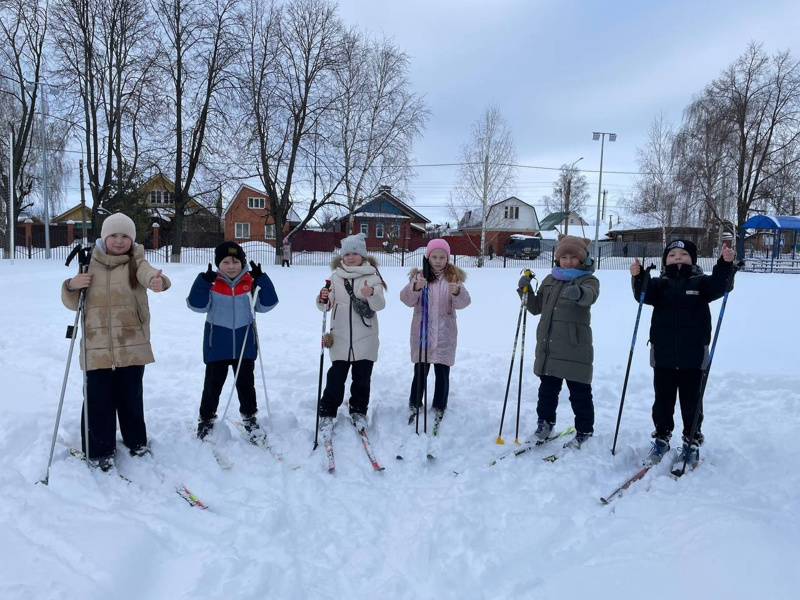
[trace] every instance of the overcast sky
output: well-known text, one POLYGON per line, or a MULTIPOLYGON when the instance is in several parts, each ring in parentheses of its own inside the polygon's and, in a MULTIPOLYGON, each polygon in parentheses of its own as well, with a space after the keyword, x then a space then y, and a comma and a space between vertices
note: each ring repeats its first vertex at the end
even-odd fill
MULTIPOLYGON (((415 159, 418 164, 458 161, 460 147, 468 140, 471 125, 489 104, 498 105, 513 130, 520 164, 555 168, 584 156, 578 166, 597 172, 600 162, 600 143, 592 141, 592 131, 617 132, 618 141, 605 145, 603 188, 608 189, 612 214, 619 193, 630 188, 634 176, 608 174, 604 171, 636 171, 636 147, 642 144, 652 119, 660 112, 677 125, 686 104, 754 41, 763 42, 768 52, 790 49, 796 57, 800 51, 800 2, 796 0, 735 1, 727 0, 634 1, 606 0, 340 0, 340 15, 348 22, 374 34, 390 37, 411 57, 411 76, 416 91, 424 96, 433 113, 423 139, 416 146, 415 159)), ((417 208, 432 221, 451 220, 444 206, 455 177, 454 168, 419 168, 411 187, 417 208)), ((537 206, 540 218, 546 213, 538 206, 543 195, 550 193, 555 173, 547 170, 520 169, 517 196, 537 206)), ((597 193, 598 173, 586 173, 594 198, 597 193)))

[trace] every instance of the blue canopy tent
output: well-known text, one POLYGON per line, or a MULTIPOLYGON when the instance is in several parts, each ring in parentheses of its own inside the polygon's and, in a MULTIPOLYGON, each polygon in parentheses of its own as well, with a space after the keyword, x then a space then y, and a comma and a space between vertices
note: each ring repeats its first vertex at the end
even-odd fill
MULTIPOLYGON (((742 226, 740 233, 738 253, 740 257, 744 257, 744 246, 745 230, 749 229, 760 230, 770 230, 775 231, 772 241, 772 245, 768 260, 770 273, 776 269, 776 261, 778 261, 778 270, 787 271, 797 271, 800 264, 796 265, 798 241, 798 234, 800 230, 800 216, 757 215, 747 220, 742 226), (791 233, 792 237, 791 250, 791 259, 785 259, 781 258, 786 233, 791 233)), ((767 259, 763 259, 760 266, 766 271, 767 259)))

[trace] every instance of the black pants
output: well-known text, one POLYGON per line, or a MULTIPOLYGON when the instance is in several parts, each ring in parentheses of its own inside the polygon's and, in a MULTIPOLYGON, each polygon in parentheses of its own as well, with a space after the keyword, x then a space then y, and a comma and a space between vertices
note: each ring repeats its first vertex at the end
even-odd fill
MULTIPOLYGON (((216 361, 206 364, 205 377, 200 409, 200 419, 209 420, 215 418, 222 390, 227 377, 229 366, 235 371, 239 359, 230 359, 228 360, 216 361)), ((247 416, 255 415, 257 411, 257 405, 254 378, 255 359, 242 359, 240 369, 236 383, 236 387, 240 408, 240 413, 247 416)))
MULTIPOLYGON (((137 449, 147 444, 147 437, 144 414, 142 381, 144 372, 144 366, 131 366, 113 369, 101 369, 87 371, 87 384, 89 435, 89 458, 94 459, 113 455, 116 445, 116 425, 118 420, 123 441, 128 448, 137 449)), ((82 412, 81 424, 82 449, 86 453, 86 441, 84 437, 84 420, 82 412)))
POLYGON ((324 417, 336 417, 338 409, 343 402, 345 385, 348 373, 352 364, 352 380, 350 390, 349 410, 350 414, 366 414, 369 402, 372 369, 375 362, 368 360, 361 360, 353 362, 338 360, 333 362, 327 373, 326 384, 320 403, 319 416, 324 417))
MULTIPOLYGON (((679 393, 681 413, 683 424, 683 437, 686 441, 691 432, 692 423, 699 399, 699 393, 702 376, 702 369, 679 369, 661 368, 655 367, 654 372, 654 382, 655 400, 652 411, 652 415, 655 428, 655 436, 669 441, 674 427, 674 412, 677 394, 679 393)), ((701 409, 695 440, 702 443, 703 435, 699 432, 703 421, 703 414, 701 409)))
MULTIPOLYGON (((569 391, 569 398, 575 417, 575 428, 578 433, 593 433, 594 417, 594 410, 591 384, 582 383, 574 381, 566 380, 569 391)), ((551 423, 556 423, 556 412, 559 394, 564 380, 560 378, 545 375, 540 377, 541 381, 538 393, 537 415, 539 419, 543 419, 551 423)))
POLYGON ((290 267, 290 262, 288 259, 283 259, 282 261, 282 265, 280 266, 284 267, 282 266, 290 267))
MULTIPOLYGON (((433 409, 444 411, 447 407, 449 392, 449 379, 450 367, 442 364, 433 364, 435 376, 435 384, 433 402, 433 409)), ((409 400, 409 407, 422 406, 422 396, 423 388, 420 384, 419 392, 417 388, 420 380, 420 375, 424 364, 426 380, 430 369, 431 363, 415 363, 414 368, 414 373, 409 400)))

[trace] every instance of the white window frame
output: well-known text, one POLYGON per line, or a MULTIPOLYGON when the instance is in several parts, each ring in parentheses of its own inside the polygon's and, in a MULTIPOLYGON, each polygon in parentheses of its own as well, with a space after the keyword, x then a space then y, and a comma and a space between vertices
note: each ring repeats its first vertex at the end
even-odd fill
POLYGON ((375 237, 381 239, 385 237, 385 225, 384 221, 375 221, 375 237))
POLYGON ((259 197, 248 197, 247 199, 248 209, 265 209, 265 205, 266 199, 259 197))
POLYGON ((250 223, 235 222, 235 238, 240 239, 250 239, 250 223))
POLYGON ((359 232, 364 234, 365 236, 369 236, 369 222, 367 221, 360 221, 359 224, 359 232))
POLYGON ((265 239, 271 239, 275 238, 275 224, 273 223, 271 224, 266 224, 265 227, 265 231, 264 233, 265 239))

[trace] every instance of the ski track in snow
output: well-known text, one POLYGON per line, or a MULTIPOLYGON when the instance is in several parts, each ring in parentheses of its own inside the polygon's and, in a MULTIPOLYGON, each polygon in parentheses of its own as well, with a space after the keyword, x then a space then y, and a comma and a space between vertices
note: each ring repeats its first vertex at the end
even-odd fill
MULTIPOLYGON (((459 351, 451 375, 450 407, 442 425, 439 459, 425 460, 424 440, 409 440, 406 461, 394 460, 398 447, 411 436, 405 417, 412 372, 408 343, 411 312, 397 298, 408 269, 386 267, 387 308, 379 314, 382 346, 373 376, 369 435, 384 472, 375 474, 342 407, 334 433, 337 474, 327 475, 323 448, 311 453, 317 385, 320 319, 312 298, 330 271, 315 267, 268 268, 281 301, 277 309, 258 318, 272 415, 268 436, 287 464, 246 443, 234 427, 220 445, 236 466, 225 472, 215 462, 210 444, 200 444, 192 434, 202 388, 202 317, 186 309, 185 299, 198 266, 163 264, 174 288, 150 299, 155 363, 145 369, 144 390, 148 432, 158 468, 118 451, 118 466, 134 483, 90 471, 67 451, 80 445, 81 375, 74 355, 49 486, 35 483, 44 476, 68 346, 63 332, 75 317, 60 304, 59 283, 73 272, 56 261, 0 262, 0 273, 10 283, 0 290, 0 367, 4 415, 0 428, 0 599, 118 598, 131 599, 539 598, 586 593, 595 598, 639 598, 655 591, 663 597, 795 599, 800 577, 794 563, 800 552, 800 451, 798 447, 800 385, 796 345, 800 332, 796 306, 800 277, 740 273, 729 301, 706 394, 703 461, 698 470, 675 482, 662 464, 606 508, 598 500, 635 472, 650 444, 652 384, 646 345, 651 309, 643 311, 616 457, 610 453, 636 309, 626 272, 599 272, 602 295, 594 308, 596 436, 579 452, 566 452, 552 465, 539 459, 561 449, 560 441, 489 468, 489 461, 513 447, 516 412, 516 363, 503 433, 505 446, 495 445, 519 304, 515 270, 470 270, 467 282, 474 303, 459 314, 459 351), (183 482, 209 509, 190 508, 173 490, 183 482)), ((532 373, 537 318, 529 315, 520 438, 526 439, 534 427, 537 380, 532 373)), ((573 422, 565 385, 559 407, 559 431, 573 422)), ((255 375, 262 423, 267 415, 260 375, 255 375)), ((221 397, 221 412, 231 387, 232 374, 221 397)), ((237 418, 238 401, 234 396, 228 417, 237 418)), ((711 306, 714 326, 720 304, 711 306)))

